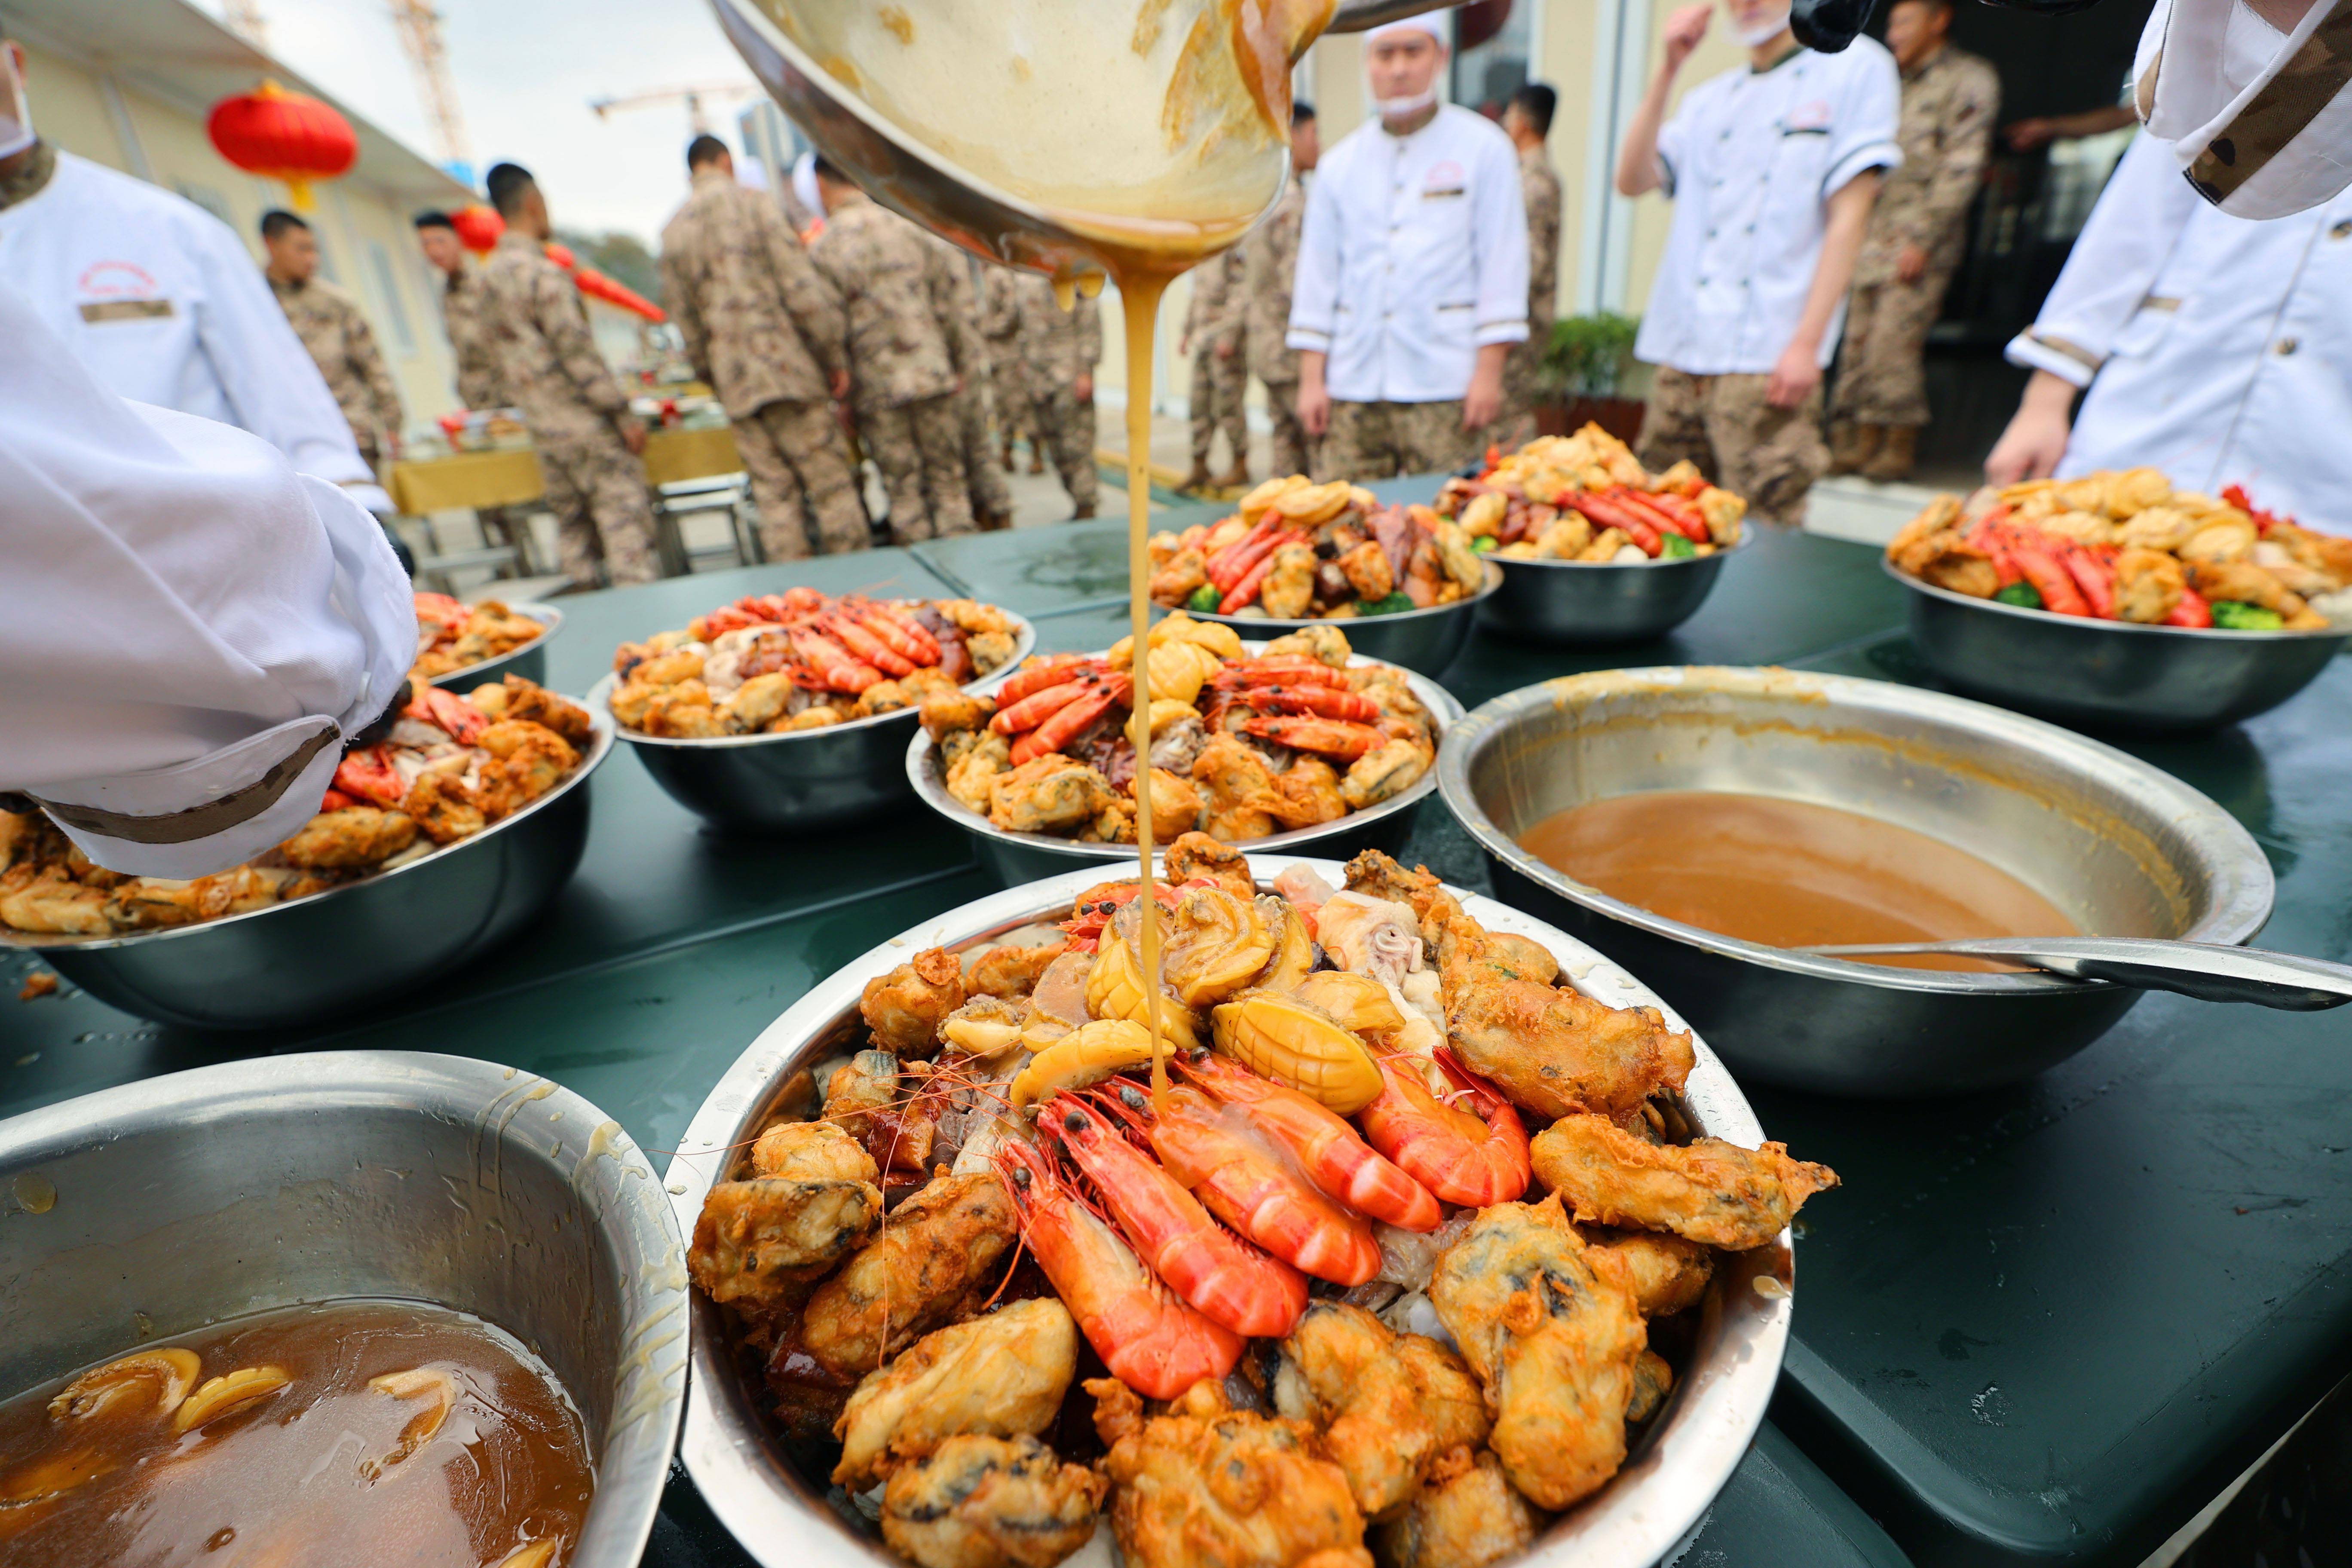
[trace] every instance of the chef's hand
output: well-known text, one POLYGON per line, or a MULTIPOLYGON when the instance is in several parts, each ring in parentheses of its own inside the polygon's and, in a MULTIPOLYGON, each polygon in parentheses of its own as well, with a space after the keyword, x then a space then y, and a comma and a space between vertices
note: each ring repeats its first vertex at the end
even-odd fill
POLYGON ((1927 266, 1928 257, 1924 247, 1916 244, 1906 244, 1898 253, 1895 265, 1896 276, 1901 282, 1907 284, 1916 283, 1924 275, 1927 266))
POLYGON ((1320 353, 1303 351, 1299 357, 1300 374, 1296 410, 1303 428, 1310 436, 1320 439, 1329 428, 1331 407, 1324 378, 1325 356, 1320 353))
POLYGON ((635 417, 625 416, 617 422, 618 433, 631 453, 641 457, 646 449, 647 436, 646 427, 635 417))
POLYGON ((1501 410, 1503 403, 1502 376, 1504 354, 1481 351, 1463 403, 1462 427, 1466 431, 1478 431, 1495 419, 1501 410))
POLYGON ((1709 27, 1714 7, 1710 0, 1684 6, 1671 13, 1665 22, 1664 69, 1670 75, 1678 70, 1704 38, 1709 27))
POLYGON ((2036 371, 2016 413, 1985 462, 1985 475, 1989 484, 2004 485, 2049 477, 2063 456, 2071 433, 2071 409, 2075 388, 2064 380, 2045 371, 2036 371))
POLYGON ((1792 340, 1777 361, 1768 382, 1767 400, 1774 408, 1795 408, 1818 388, 1822 377, 1816 346, 1792 340))

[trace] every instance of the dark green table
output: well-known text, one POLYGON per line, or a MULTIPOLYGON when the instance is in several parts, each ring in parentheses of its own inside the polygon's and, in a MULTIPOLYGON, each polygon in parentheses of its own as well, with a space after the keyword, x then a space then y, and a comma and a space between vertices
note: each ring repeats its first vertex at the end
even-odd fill
MULTIPOLYGON (((2317 1399, 2352 1357, 2352 1032, 2335 1018, 2217 1009, 2161 998, 2142 1003, 2107 1039, 2023 1090, 1927 1107, 1853 1106, 1763 1091, 1754 1096, 1768 1129, 1842 1171, 1848 1185, 1807 1211, 1802 1310, 1780 1402, 1685 1563, 1899 1564, 1905 1556, 1848 1499, 1862 1499, 1920 1563, 2032 1561, 2137 1562, 2317 1399)), ((557 910, 509 949, 361 1024, 267 1037, 209 1036, 148 1026, 76 994, 0 1007, 0 1115, 185 1066, 316 1046, 437 1049, 499 1059, 553 1078, 605 1107, 650 1151, 672 1147, 710 1084, 765 1025, 820 976, 890 934, 991 889, 960 833, 920 811, 846 837, 746 841, 708 834, 619 754, 591 783, 595 821, 580 873, 557 910)), ((912 593, 976 591, 1033 616, 1046 648, 1098 648, 1119 635, 1126 549, 1118 524, 1090 524, 705 576, 566 600, 569 626, 551 652, 550 682, 578 693, 604 670, 612 647, 746 593, 798 584, 912 593)), ((1648 646, 1573 655, 1477 638, 1444 680, 1467 703, 1553 675, 1626 664, 1770 661, 1920 682, 1900 626, 1901 595, 1863 548, 1771 532, 1728 564, 1715 598, 1687 628, 1648 646)), ((2281 877, 2268 943, 2334 957, 2352 947, 2352 736, 2344 724, 2352 666, 2342 662, 2295 704, 2241 730, 2132 748, 2213 794, 2260 836, 2281 877)), ((745 1561, 678 1481, 646 1560, 668 1568, 745 1561)), ((1459 883, 1486 888, 1484 863, 1433 801, 1420 812, 1409 853, 1459 883)), ((0 960, 8 994, 35 965, 11 954, 0 960)))

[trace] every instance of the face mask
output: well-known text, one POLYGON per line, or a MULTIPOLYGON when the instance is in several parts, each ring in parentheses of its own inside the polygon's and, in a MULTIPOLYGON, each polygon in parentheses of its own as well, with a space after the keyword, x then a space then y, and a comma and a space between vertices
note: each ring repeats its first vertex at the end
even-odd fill
POLYGON ((1392 99, 1374 99, 1377 115, 1385 120, 1408 118, 1436 104, 1438 95, 1433 86, 1421 93, 1408 97, 1392 99))
POLYGON ((24 85, 16 70, 13 53, 0 48, 0 158, 11 156, 31 146, 36 139, 24 85))
POLYGON ((1790 25, 1790 13, 1782 13, 1763 18, 1736 31, 1735 36, 1743 47, 1752 48, 1760 47, 1772 41, 1790 25))

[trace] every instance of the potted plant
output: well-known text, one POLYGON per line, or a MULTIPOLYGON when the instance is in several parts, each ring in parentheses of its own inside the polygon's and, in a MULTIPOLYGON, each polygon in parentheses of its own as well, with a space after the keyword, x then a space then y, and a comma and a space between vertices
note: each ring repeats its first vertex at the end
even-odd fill
POLYGON ((1566 435, 1591 421, 1630 445, 1638 438, 1645 406, 1643 401, 1621 395, 1621 389, 1633 366, 1632 353, 1639 319, 1611 310, 1556 319, 1539 371, 1549 396, 1535 409, 1539 434, 1566 435))

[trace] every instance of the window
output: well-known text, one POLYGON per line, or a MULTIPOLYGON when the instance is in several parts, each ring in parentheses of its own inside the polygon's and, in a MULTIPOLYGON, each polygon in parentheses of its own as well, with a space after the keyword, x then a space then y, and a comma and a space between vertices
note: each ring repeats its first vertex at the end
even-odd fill
POLYGON ((1451 68, 1451 100, 1497 120, 1514 94, 1529 80, 1533 43, 1533 11, 1537 0, 1474 0, 1453 13, 1455 44, 1451 68))
POLYGON ((387 251, 380 241, 367 240, 364 246, 373 277, 383 302, 397 351, 404 355, 414 355, 417 351, 417 340, 387 251))

